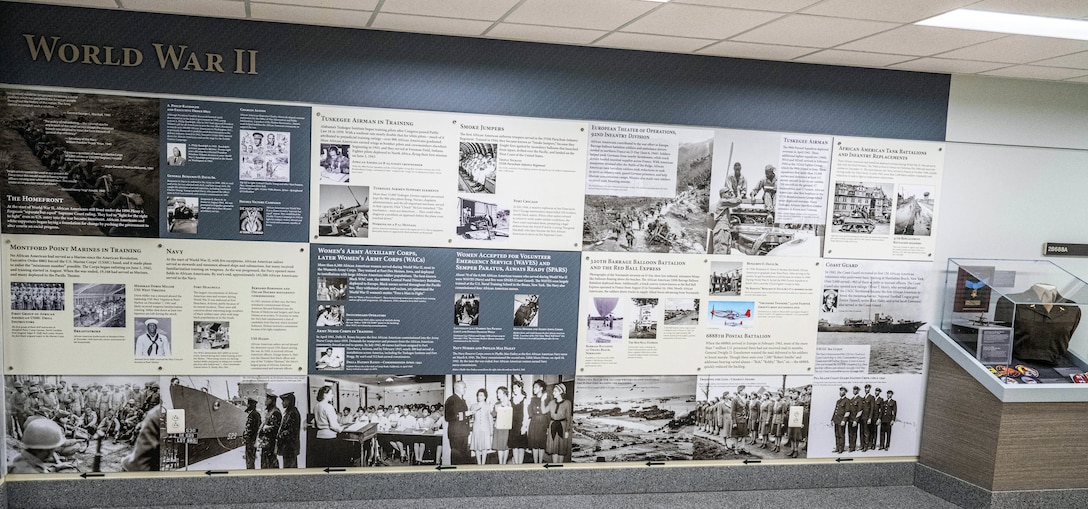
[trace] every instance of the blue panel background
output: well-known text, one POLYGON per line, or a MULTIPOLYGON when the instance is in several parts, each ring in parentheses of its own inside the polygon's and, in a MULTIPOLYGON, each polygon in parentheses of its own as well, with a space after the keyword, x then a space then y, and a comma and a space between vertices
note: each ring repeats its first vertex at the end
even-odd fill
POLYGON ((907 139, 944 140, 950 76, 935 74, 723 58, 427 35, 23 4, 0 3, 0 55, 3 61, 1 82, 346 105, 559 118, 646 122, 907 139), (30 60, 23 33, 61 37, 73 43, 139 47, 146 62, 135 69, 30 60), (188 44, 193 50, 230 54, 234 48, 259 49, 257 76, 159 70, 151 43, 188 44))

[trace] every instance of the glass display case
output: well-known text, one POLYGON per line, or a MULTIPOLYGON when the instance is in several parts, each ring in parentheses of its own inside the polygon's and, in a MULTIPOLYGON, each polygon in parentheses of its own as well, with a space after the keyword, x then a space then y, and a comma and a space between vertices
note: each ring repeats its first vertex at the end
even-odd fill
POLYGON ((1045 260, 949 259, 940 329, 1005 383, 1088 383, 1088 326, 1080 323, 1088 303, 1088 283, 1050 262, 1045 260))

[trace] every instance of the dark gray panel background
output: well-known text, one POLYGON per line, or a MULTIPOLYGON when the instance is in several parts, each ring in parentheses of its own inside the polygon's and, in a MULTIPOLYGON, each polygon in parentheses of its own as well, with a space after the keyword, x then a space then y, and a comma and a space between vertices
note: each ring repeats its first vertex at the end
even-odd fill
POLYGON ((944 140, 950 79, 948 75, 657 53, 428 35, 23 4, 0 3, 0 50, 4 63, 0 82, 309 102, 328 104, 610 121, 630 121, 907 139, 944 140), (23 33, 62 37, 62 42, 138 47, 146 61, 139 67, 125 68, 31 60, 23 33), (186 44, 194 51, 232 54, 234 48, 258 49, 257 76, 160 70, 151 43, 186 44))

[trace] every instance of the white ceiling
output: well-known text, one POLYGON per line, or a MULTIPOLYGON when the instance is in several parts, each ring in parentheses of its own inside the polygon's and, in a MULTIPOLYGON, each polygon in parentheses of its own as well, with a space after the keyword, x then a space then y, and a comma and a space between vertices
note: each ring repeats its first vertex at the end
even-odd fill
POLYGON ((1088 0, 672 0, 666 4, 640 0, 28 0, 33 2, 116 9, 452 35, 812 63, 1088 83, 1088 41, 1082 41, 915 26, 914 22, 960 7, 984 10, 1088 20, 1088 0))

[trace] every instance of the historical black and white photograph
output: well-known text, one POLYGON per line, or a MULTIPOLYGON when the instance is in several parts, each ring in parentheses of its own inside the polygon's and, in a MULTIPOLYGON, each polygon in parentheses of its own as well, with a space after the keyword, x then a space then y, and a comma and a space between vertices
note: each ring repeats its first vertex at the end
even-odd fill
POLYGON ((134 357, 171 357, 172 353, 171 335, 172 331, 172 319, 168 317, 144 317, 136 316, 135 323, 134 357))
POLYGON ((539 294, 516 294, 514 297, 514 314, 513 325, 516 327, 538 327, 539 299, 539 294))
POLYGON ((704 253, 707 234, 708 200, 714 153, 714 130, 678 129, 678 145, 675 196, 666 197, 587 195, 585 199, 585 212, 583 230, 583 249, 588 251, 637 252, 704 253))
POLYGON ((323 236, 331 236, 365 238, 369 237, 369 186, 351 186, 321 185, 319 191, 319 203, 320 209, 318 235, 323 236))
POLYGON ((448 375, 445 380, 443 409, 448 447, 442 451, 442 464, 489 464, 562 463, 571 461, 572 442, 576 435, 573 415, 576 384, 573 375, 448 375))
POLYGON ((443 403, 446 396, 447 377, 443 375, 422 376, 412 375, 323 375, 309 377, 308 397, 314 417, 306 423, 308 443, 307 467, 369 467, 450 464, 443 403))
POLYGON ((41 234, 43 223, 50 225, 49 234, 94 236, 157 237, 160 212, 159 168, 164 150, 159 137, 160 122, 159 99, 49 91, 13 90, 0 91, 0 117, 5 119, 0 135, 0 166, 6 177, 0 180, 0 203, 5 210, 3 229, 4 233, 41 234), (30 196, 43 201, 27 204, 16 198, 30 196))
POLYGON ((225 376, 176 376, 170 378, 162 396, 164 409, 184 410, 183 433, 169 433, 166 424, 162 426, 161 467, 163 471, 192 471, 257 469, 268 470, 306 468, 307 437, 304 428, 309 409, 306 376, 251 377, 225 376))
POLYGON ((454 309, 455 315, 454 326, 479 326, 480 298, 477 294, 471 293, 456 293, 454 299, 454 309))
POLYGON ((664 321, 665 326, 696 326, 699 322, 699 316, 700 298, 688 298, 678 297, 678 298, 665 298, 664 321))
POLYGON ((345 305, 318 305, 316 312, 316 325, 319 327, 342 326, 345 322, 345 305))
POLYGON ((193 321, 194 350, 230 349, 230 325, 229 321, 193 321))
POLYGON ((126 326, 126 284, 73 283, 73 325, 77 328, 120 328, 126 326))
POLYGON ((917 453, 920 410, 919 375, 888 375, 884 376, 833 377, 821 376, 816 379, 812 400, 811 429, 809 437, 811 445, 809 457, 907 456, 917 453))
POLYGON ((347 277, 329 276, 317 276, 316 300, 321 301, 340 301, 348 299, 348 295, 349 281, 347 277))
POLYGON ((893 190, 894 184, 888 183, 847 181, 836 181, 833 189, 834 197, 832 231, 865 235, 887 235, 891 233, 890 224, 894 199, 893 190))
POLYGON ((167 154, 166 161, 168 166, 185 166, 187 159, 187 147, 185 143, 167 143, 167 154))
POLYGON ((711 270, 709 294, 713 296, 740 296, 742 288, 743 262, 711 262, 711 270))
POLYGON ((182 234, 196 234, 198 230, 199 212, 199 198, 195 197, 169 197, 167 200, 167 231, 171 233, 182 234))
POLYGON ((459 146, 458 191, 464 193, 480 193, 495 194, 497 185, 498 145, 493 143, 473 143, 461 142, 459 146))
POLYGON ((36 310, 53 311, 64 310, 65 300, 65 283, 43 282, 11 282, 10 286, 11 310, 17 311, 30 310, 36 310))
POLYGON ((623 306, 620 306, 620 297, 595 296, 591 298, 594 306, 592 311, 587 317, 586 327, 587 335, 586 342, 590 344, 613 344, 622 342, 624 334, 623 306))
POLYGON ((241 206, 239 209, 239 233, 246 235, 263 235, 265 226, 265 208, 262 206, 241 206))
POLYGON ((320 182, 339 183, 346 183, 350 182, 351 165, 351 146, 347 144, 338 144, 322 143, 320 146, 319 165, 321 169, 320 178, 320 182))
POLYGON ((822 299, 821 312, 828 313, 835 313, 838 307, 839 291, 837 288, 825 288, 822 293, 822 299))
POLYGON ((898 235, 919 236, 930 236, 931 232, 935 203, 935 186, 931 186, 908 184, 900 184, 897 189, 894 234, 898 235))
POLYGON ((782 135, 778 133, 747 131, 722 131, 719 158, 710 182, 708 234, 706 238, 707 252, 718 254, 737 254, 757 256, 820 256, 822 238, 825 230, 822 218, 813 217, 810 222, 789 222, 780 220, 780 216, 788 218, 796 210, 788 195, 780 195, 782 135))
POLYGON ((239 180, 252 181, 290 182, 290 132, 240 130, 240 153, 239 180))
POLYGON ((675 461, 693 459, 694 411, 696 407, 696 376, 625 376, 621 377, 579 377, 576 386, 574 425, 576 431, 572 453, 575 462, 675 461))
POLYGON ((628 337, 631 339, 656 339, 658 331, 658 324, 660 317, 660 299, 656 298, 637 297, 629 299, 630 310, 629 315, 632 319, 629 323, 628 337))
POLYGON ((734 328, 732 327, 745 328, 753 328, 756 317, 755 306, 755 301, 710 300, 707 305, 706 323, 713 327, 734 328))
POLYGON ((697 381, 694 444, 694 459, 713 460, 807 458, 813 384, 813 377, 792 375, 772 376, 729 376, 714 375, 699 377, 697 381))
POLYGON ((5 377, 9 410, 6 416, 6 432, 5 441, 8 473, 17 474, 159 471, 159 434, 162 411, 158 376, 106 376, 10 375, 5 377))
POLYGON ((817 327, 817 345, 823 347, 835 346, 835 351, 818 349, 817 362, 821 361, 820 356, 830 354, 838 356, 834 363, 842 373, 881 374, 922 374, 925 360, 926 333, 929 329, 925 319, 925 279, 927 275, 924 266, 914 266, 910 264, 882 262, 859 262, 848 268, 828 268, 825 274, 823 301, 817 327))
POLYGON ((490 202, 464 198, 459 198, 459 219, 455 234, 465 239, 476 240, 501 240, 510 237, 510 211, 508 207, 490 202))
POLYGON ((343 371, 345 368, 345 353, 346 349, 343 347, 317 347, 315 353, 316 360, 315 363, 315 369, 319 371, 343 371))

